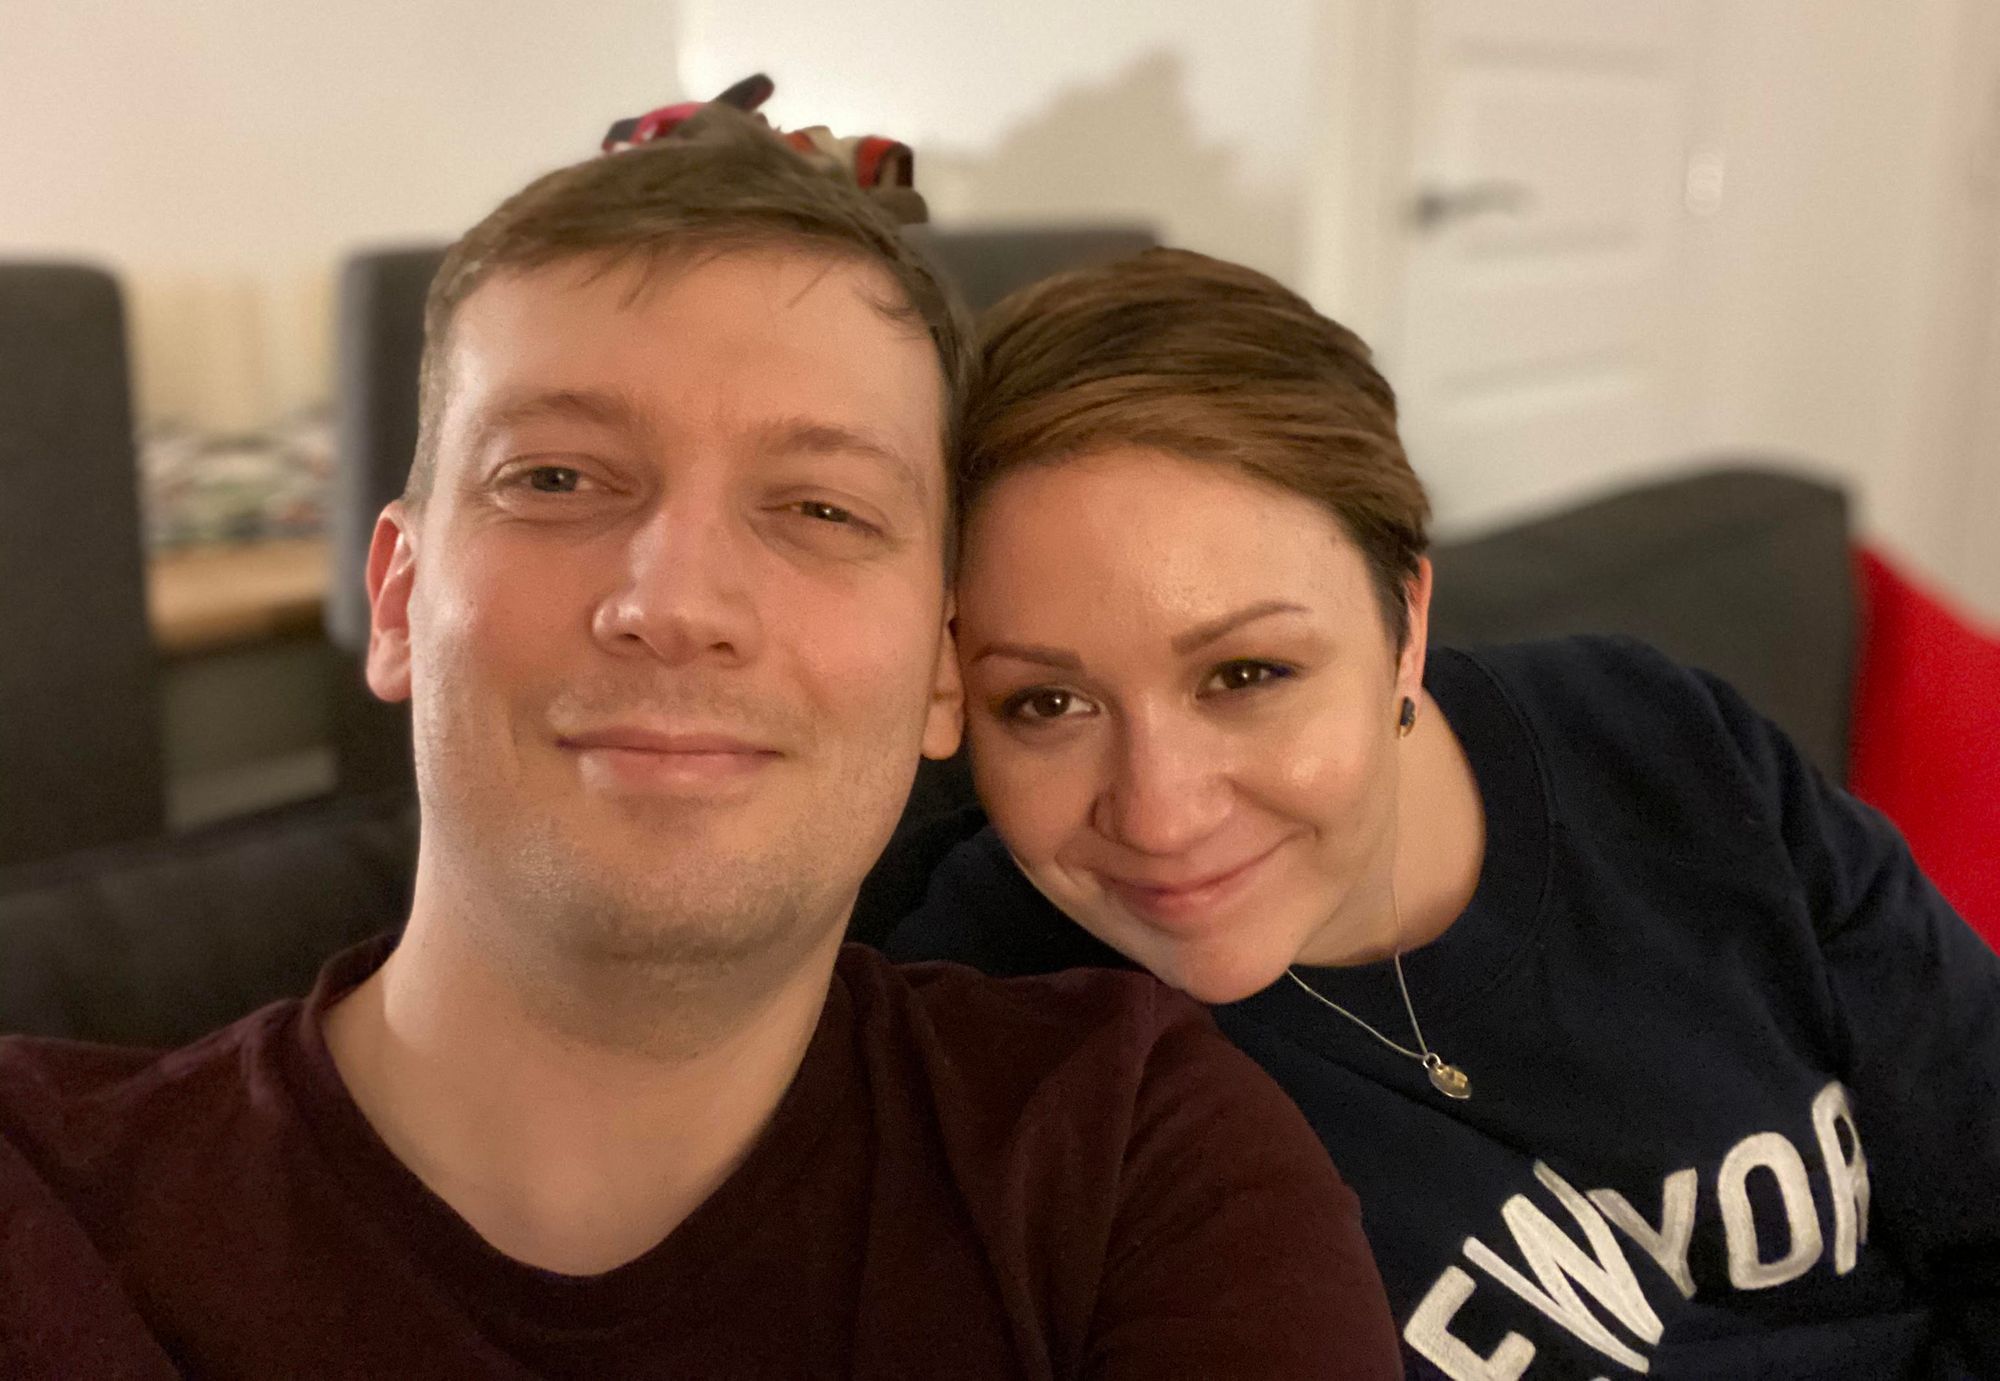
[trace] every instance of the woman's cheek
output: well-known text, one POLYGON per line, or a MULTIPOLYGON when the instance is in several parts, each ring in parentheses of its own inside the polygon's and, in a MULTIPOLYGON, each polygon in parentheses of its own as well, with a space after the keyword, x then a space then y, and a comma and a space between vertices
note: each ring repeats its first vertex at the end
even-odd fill
POLYGON ((1073 752, 1032 750, 1012 741, 1006 733, 990 728, 974 732, 971 752, 975 786, 990 818, 1015 854, 1025 862, 1049 860, 1069 837, 1087 824, 1091 791, 1082 760, 1073 752))
POLYGON ((969 747, 975 788, 990 817, 1010 838, 1034 813, 1034 755, 1010 740, 1010 736, 992 724, 970 726, 969 747))

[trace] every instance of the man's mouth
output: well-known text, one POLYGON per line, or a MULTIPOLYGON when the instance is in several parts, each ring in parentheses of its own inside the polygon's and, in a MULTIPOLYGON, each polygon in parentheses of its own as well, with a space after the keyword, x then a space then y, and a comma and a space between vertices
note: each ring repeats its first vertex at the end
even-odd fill
POLYGON ((622 724, 596 727, 558 736, 558 747, 575 754, 587 777, 600 785, 627 790, 678 792, 700 792, 749 780, 784 756, 775 745, 725 729, 622 724))

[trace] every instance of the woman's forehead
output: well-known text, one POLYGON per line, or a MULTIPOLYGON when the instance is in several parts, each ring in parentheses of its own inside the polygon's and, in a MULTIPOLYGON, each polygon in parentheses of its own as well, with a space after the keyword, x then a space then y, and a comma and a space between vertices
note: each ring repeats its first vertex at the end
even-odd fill
POLYGON ((966 532, 959 591, 962 618, 1078 625, 1143 620, 1150 629, 1203 623, 1252 603, 1273 600, 1297 603, 1330 616, 1370 606, 1366 563, 1334 519, 1315 503, 1222 466, 1135 447, 1059 464, 1018 468, 983 493, 966 532))

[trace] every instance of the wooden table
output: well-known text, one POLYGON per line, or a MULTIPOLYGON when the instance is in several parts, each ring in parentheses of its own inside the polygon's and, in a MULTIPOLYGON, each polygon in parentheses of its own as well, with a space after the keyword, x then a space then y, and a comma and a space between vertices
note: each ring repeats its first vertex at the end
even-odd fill
POLYGON ((153 557, 148 564, 148 605, 154 643, 164 656, 185 656, 316 629, 321 626, 322 606, 330 575, 330 551, 325 538, 306 538, 187 549, 153 557))

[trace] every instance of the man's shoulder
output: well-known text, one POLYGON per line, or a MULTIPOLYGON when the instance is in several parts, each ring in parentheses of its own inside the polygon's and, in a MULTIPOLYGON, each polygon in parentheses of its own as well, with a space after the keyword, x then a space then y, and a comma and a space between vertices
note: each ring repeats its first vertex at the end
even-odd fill
POLYGON ((840 984, 853 1003, 871 1064, 899 1074, 892 1097, 909 1117, 880 1143, 900 1150, 936 1145, 970 1217, 1024 1279, 1052 1292, 1044 1308, 1057 1334, 1079 1341, 1057 1352, 1118 1358, 1105 1369, 1128 1375, 1388 1375, 1396 1355, 1393 1326, 1359 1223, 1359 1208, 1297 1108, 1267 1075, 1223 1037, 1203 1007, 1145 973, 1097 968, 999 979, 947 961, 894 966, 877 954, 848 952, 841 960, 840 984))
POLYGON ((248 1106, 270 1047, 299 1005, 295 1002, 276 1003, 185 1047, 164 1051, 23 1036, 0 1037, 0 1136, 49 1179, 60 1181, 94 1172, 121 1174, 150 1147, 185 1146, 188 1132, 226 1136, 230 1110, 248 1106))
POLYGON ((109 1206, 133 1194, 161 1194, 174 1178, 150 1172, 149 1156, 178 1143, 178 1132, 215 1112, 212 1097, 183 1105, 184 1080, 211 1078, 229 1056, 215 1039, 172 1053, 14 1035, 0 1039, 0 1233, 8 1244, 0 1259, 0 1375, 166 1377, 177 1374, 133 1303, 102 1243, 109 1206))
POLYGON ((1020 1037, 1114 1031, 1148 1044, 1162 1032, 1187 1024, 1210 1026, 1203 1007, 1141 970, 1091 967, 1025 975, 995 976, 965 964, 947 960, 895 961, 868 947, 851 944, 843 948, 839 968, 841 978, 862 1002, 908 1015, 947 1037, 966 1036, 985 1040, 1002 1033, 1020 1037))
POLYGON ((1073 1092, 1100 1114, 1120 1105, 1133 1110, 1170 1087, 1201 1083, 1229 1089, 1234 1097, 1259 1076, 1254 1066, 1223 1037, 1204 1007, 1143 971, 1085 968, 1024 976, 994 977, 953 961, 896 963, 860 946, 848 946, 841 957, 840 979, 854 999, 858 1027, 878 1058, 916 1062, 929 1072, 932 1087, 1000 1111, 1063 1101, 1073 1092))

